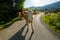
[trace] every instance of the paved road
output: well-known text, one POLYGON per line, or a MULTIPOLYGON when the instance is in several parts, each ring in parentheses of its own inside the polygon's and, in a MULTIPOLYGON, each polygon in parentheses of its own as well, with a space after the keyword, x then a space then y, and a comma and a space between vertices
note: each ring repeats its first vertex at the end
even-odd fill
POLYGON ((18 32, 21 28, 22 27, 25 25, 25 20, 21 20, 23 21, 17 21, 15 22, 10 26, 9 27, 2 30, 0 30, 0 40, 9 40, 10 36, 11 37, 18 32))
MULTIPOLYGON (((15 24, 19 23, 18 24, 22 24, 17 27, 15 27, 15 28, 11 27, 10 29, 12 29, 11 31, 9 30, 7 34, 10 35, 6 37, 6 40, 60 40, 60 38, 58 37, 53 33, 50 30, 48 30, 48 28, 45 27, 42 23, 41 21, 41 14, 34 15, 34 18, 33 18, 33 27, 34 27, 34 33, 32 32, 32 30, 31 30, 31 26, 29 26, 30 29, 29 30, 27 30, 27 26, 23 24, 25 24, 25 21, 19 22, 19 21, 16 23, 15 21, 15 24), (24 25, 24 26, 21 26, 21 25, 24 25), (16 28, 18 28, 16 29, 16 28), (11 32, 12 31, 12 32, 11 32), (9 34, 8 34, 9 33, 9 34)), ((1 37, 1 40, 4 39, 4 37, 3 38, 1 37)), ((30 25, 30 24, 29 24, 30 25)), ((1 35, 1 34, 0 34, 1 35)), ((5 35, 5 34, 4 34, 5 35)))

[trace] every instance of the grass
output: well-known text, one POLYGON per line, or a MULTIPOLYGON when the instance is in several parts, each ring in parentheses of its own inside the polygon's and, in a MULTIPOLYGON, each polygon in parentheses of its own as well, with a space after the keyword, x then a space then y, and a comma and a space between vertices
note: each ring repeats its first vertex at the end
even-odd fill
POLYGON ((51 29, 60 34, 60 17, 59 19, 60 15, 60 12, 56 13, 46 14, 42 16, 43 21, 48 25, 51 29))
POLYGON ((6 28, 13 23, 18 20, 22 20, 21 19, 20 17, 17 17, 15 18, 11 21, 4 24, 0 25, 0 29, 2 29, 6 28))

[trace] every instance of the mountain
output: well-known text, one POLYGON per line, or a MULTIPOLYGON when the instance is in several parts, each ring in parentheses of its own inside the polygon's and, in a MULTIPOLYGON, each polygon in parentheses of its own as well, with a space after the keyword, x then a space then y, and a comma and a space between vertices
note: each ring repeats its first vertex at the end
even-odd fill
POLYGON ((48 9, 48 11, 57 10, 59 10, 60 12, 60 1, 58 2, 47 5, 40 7, 29 7, 33 9, 36 8, 41 11, 45 11, 45 9, 48 9))
POLYGON ((44 6, 39 9, 43 10, 48 9, 49 11, 52 10, 60 10, 60 2, 55 2, 57 3, 54 3, 44 6))

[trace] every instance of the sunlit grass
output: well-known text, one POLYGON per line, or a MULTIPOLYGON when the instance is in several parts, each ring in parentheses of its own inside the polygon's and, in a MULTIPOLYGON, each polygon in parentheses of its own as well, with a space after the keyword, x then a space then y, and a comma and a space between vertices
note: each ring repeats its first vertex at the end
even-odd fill
POLYGON ((0 29, 2 29, 7 27, 13 23, 18 20, 22 20, 20 19, 22 18, 18 17, 16 18, 15 18, 11 21, 4 24, 0 25, 0 29))
POLYGON ((54 13, 46 14, 42 16, 43 21, 48 25, 49 25, 50 28, 60 34, 60 20, 59 15, 60 17, 60 12, 56 13, 54 13))

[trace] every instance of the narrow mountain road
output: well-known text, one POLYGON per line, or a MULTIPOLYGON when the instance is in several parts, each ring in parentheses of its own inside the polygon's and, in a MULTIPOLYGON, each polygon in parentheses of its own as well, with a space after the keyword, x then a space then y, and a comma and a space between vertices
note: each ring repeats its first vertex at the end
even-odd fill
MULTIPOLYGON (((15 22, 15 24, 9 28, 7 29, 10 29, 9 31, 7 30, 6 33, 4 31, 1 32, 0 30, 0 40, 4 40, 5 39, 5 40, 60 40, 60 38, 50 31, 48 28, 47 28, 43 25, 43 23, 41 22, 41 16, 42 14, 38 14, 33 16, 34 18, 33 18, 33 27, 34 27, 34 33, 32 32, 32 30, 31 30, 31 26, 29 26, 29 30, 27 30, 27 26, 23 24, 25 24, 25 21, 17 21, 17 22, 15 22), (17 27, 15 26, 15 28, 13 26, 17 24, 18 26, 17 27), (2 34, 3 32, 4 34, 2 34), (5 37, 6 35, 7 37, 5 37), (11 30, 11 29, 13 29, 11 30), (4 35, 2 36, 2 35, 4 35), (20 24, 20 25, 19 25, 20 24), (23 25, 24 25, 24 26, 23 25), (8 34, 8 35, 7 34, 8 34), (4 37, 3 36, 4 36, 4 37)), ((30 24, 29 25, 30 25, 30 24)))
POLYGON ((33 35, 32 40, 60 40, 60 38, 59 38, 53 33, 49 30, 47 30, 49 29, 44 26, 46 25, 43 25, 42 21, 41 23, 41 15, 43 14, 37 14, 34 18, 34 22, 33 20, 34 26, 35 34, 33 35))

